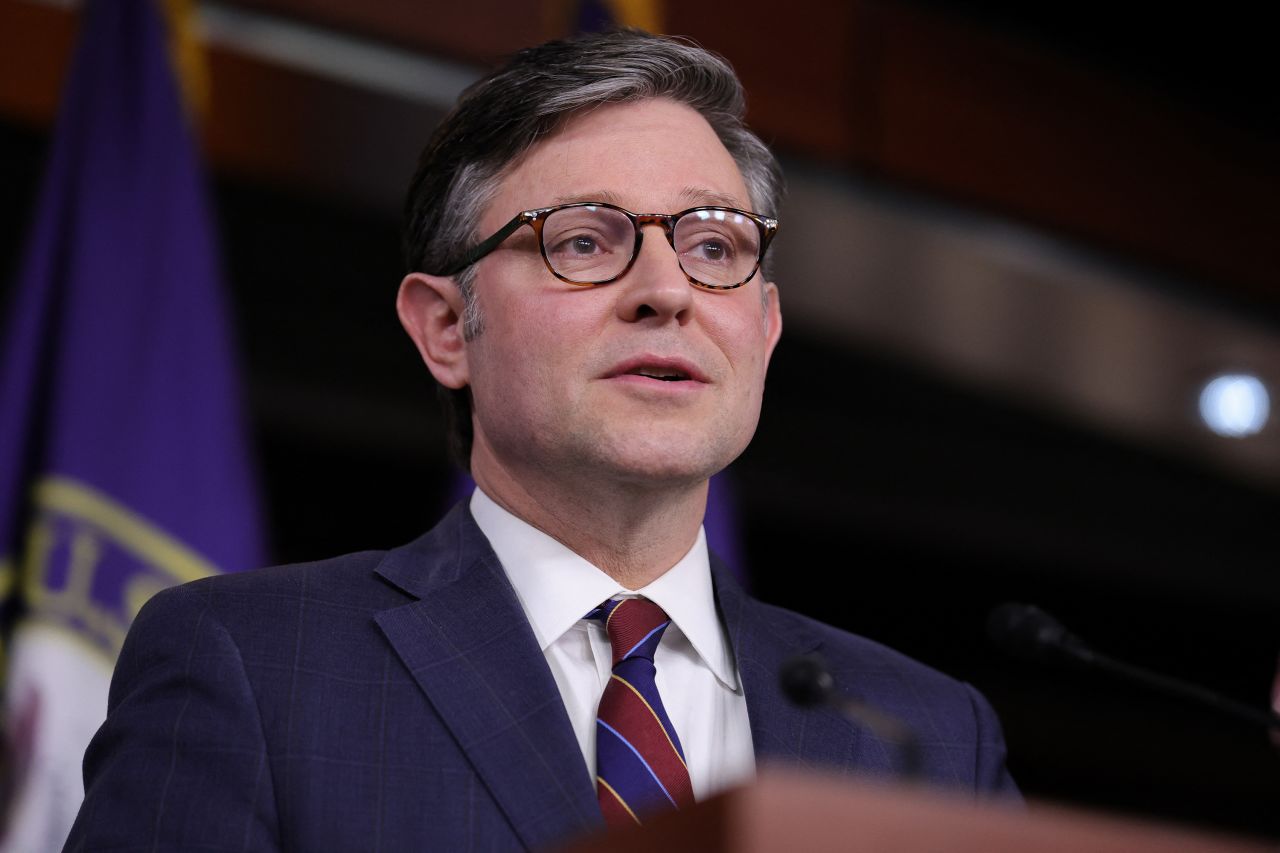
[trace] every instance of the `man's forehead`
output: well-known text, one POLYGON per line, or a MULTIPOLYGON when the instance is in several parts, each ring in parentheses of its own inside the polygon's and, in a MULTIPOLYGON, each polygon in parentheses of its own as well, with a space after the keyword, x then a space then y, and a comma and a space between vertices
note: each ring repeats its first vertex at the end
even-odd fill
MULTIPOLYGON (((740 208, 747 207, 747 199, 739 199, 736 195, 717 191, 708 188, 689 185, 684 187, 673 198, 682 208, 708 206, 736 207, 740 208)), ((626 202, 620 194, 608 189, 600 189, 577 192, 555 196, 550 203, 555 205, 599 201, 626 208, 626 202)), ((637 211, 632 212, 639 213, 663 212, 668 213, 677 211, 637 211)))
POLYGON ((488 218, 505 220, 520 210, 584 201, 606 201, 637 213, 660 212, 669 213, 697 206, 751 207, 751 200, 739 166, 704 116, 690 106, 664 97, 608 104, 577 112, 506 168, 488 218))

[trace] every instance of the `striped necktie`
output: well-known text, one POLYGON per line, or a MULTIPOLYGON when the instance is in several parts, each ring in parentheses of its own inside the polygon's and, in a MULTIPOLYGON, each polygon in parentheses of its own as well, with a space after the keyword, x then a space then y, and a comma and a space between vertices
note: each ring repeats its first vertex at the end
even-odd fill
POLYGON ((586 615, 604 624, 612 647, 613 671, 599 704, 597 719, 597 795, 608 826, 639 824, 646 813, 693 805, 694 798, 681 744, 664 708, 655 683, 654 653, 670 620, 661 608, 644 598, 627 598, 607 601, 586 615))

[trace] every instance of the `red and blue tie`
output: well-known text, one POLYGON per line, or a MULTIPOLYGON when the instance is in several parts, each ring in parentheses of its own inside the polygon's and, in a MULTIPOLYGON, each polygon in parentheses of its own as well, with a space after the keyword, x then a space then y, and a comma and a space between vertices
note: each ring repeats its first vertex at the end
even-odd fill
POLYGON ((661 701, 655 682, 654 653, 670 620, 661 608, 644 598, 629 598, 606 601, 586 616, 604 623, 612 648, 613 672, 601 699, 597 716, 597 795, 606 823, 611 826, 641 823, 644 816, 657 811, 688 806, 695 802, 681 743, 661 701))

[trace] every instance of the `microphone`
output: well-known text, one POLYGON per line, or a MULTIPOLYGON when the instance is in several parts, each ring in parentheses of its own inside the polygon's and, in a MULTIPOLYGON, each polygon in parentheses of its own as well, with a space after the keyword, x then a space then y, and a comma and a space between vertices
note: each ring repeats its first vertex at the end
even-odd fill
POLYGON ((795 705, 802 708, 828 707, 837 711, 855 724, 870 730, 877 737, 892 744, 897 749, 901 771, 906 782, 920 779, 922 762, 918 738, 910 728, 900 720, 863 702, 839 695, 835 689, 835 680, 821 657, 817 653, 797 656, 784 663, 779 673, 782 692, 795 705))
POLYGON ((1050 663, 1068 663, 1101 670, 1121 679, 1170 695, 1195 702, 1246 722, 1270 728, 1280 728, 1280 714, 1241 703, 1200 685, 1162 674, 1106 656, 1091 648, 1049 614, 1032 605, 1017 603, 1005 603, 994 608, 988 617, 987 632, 993 643, 1009 654, 1027 660, 1050 663))
POLYGON ((1094 661, 1095 654, 1085 643, 1059 623, 1054 617, 1033 605, 1014 603, 1005 603, 994 608, 989 615, 987 626, 988 636, 997 646, 1016 657, 1043 662, 1074 661, 1088 665, 1094 661))

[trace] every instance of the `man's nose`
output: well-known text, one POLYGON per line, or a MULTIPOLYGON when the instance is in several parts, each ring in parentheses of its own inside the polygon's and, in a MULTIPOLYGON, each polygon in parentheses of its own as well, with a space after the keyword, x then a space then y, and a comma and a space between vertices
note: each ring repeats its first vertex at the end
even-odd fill
POLYGON ((663 321, 673 319, 683 325, 691 317, 695 290, 678 264, 678 257, 660 226, 646 226, 642 245, 632 267, 624 277, 614 285, 622 290, 618 303, 618 312, 621 319, 632 322, 653 318, 663 321))

